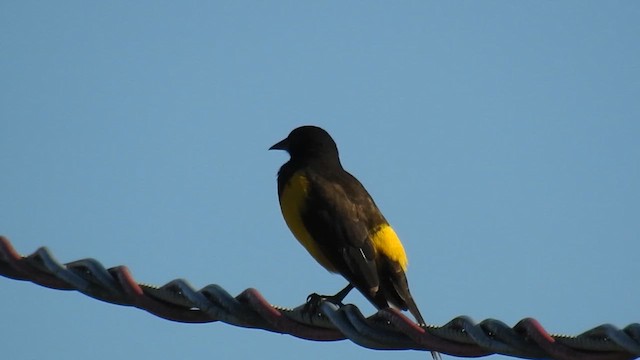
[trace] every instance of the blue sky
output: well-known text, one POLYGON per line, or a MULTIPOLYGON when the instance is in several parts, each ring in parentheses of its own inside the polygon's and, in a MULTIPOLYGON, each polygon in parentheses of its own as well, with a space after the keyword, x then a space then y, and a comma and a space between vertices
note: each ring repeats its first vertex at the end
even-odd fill
MULTIPOLYGON (((427 321, 440 325, 461 314, 480 320, 491 317, 513 325, 524 317, 535 317, 552 333, 576 334, 606 322, 621 327, 639 321, 637 271, 640 237, 640 22, 640 3, 631 1, 489 2, 359 1, 291 2, 80 2, 5 1, 0 4, 0 204, 0 231, 24 254, 47 245, 62 263, 93 256, 107 266, 128 265, 137 281, 161 285, 175 278, 185 278, 198 288, 215 282, 235 295, 250 286, 259 289, 272 304, 299 306, 310 292, 333 293, 346 284, 341 277, 328 274, 297 244, 283 222, 277 203, 275 175, 287 154, 266 149, 298 125, 314 123, 327 129, 337 141, 345 167, 362 180, 402 239, 411 260, 408 275, 413 293, 427 321)), ((428 354, 414 351, 391 353, 363 349, 349 342, 319 343, 221 324, 187 325, 161 320, 139 310, 103 303, 73 292, 60 292, 0 277, 3 355, 15 360, 51 357, 106 359, 139 357, 165 359, 277 357, 283 359, 349 357, 423 359, 428 354)), ((370 315, 374 309, 356 292, 346 298, 370 315)))

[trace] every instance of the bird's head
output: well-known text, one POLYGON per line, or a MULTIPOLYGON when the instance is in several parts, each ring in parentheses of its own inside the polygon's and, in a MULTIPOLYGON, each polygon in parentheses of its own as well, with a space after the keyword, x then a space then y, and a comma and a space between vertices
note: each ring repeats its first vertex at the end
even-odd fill
POLYGON ((338 159, 338 152, 336 144, 329 134, 322 128, 315 126, 302 126, 293 130, 286 138, 270 147, 269 150, 284 150, 288 152, 293 160, 329 159, 338 159))

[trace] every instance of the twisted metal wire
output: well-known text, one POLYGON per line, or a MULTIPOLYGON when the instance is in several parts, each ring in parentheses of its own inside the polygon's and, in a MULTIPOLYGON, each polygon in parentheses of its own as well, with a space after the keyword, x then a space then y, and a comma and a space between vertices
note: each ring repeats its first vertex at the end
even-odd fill
POLYGON ((124 265, 106 269, 95 259, 84 259, 64 264, 59 263, 45 246, 28 256, 19 255, 6 237, 0 236, 0 275, 17 280, 30 281, 39 285, 60 290, 75 290, 101 301, 139 308, 165 319, 188 323, 222 322, 241 327, 257 328, 315 341, 332 341, 348 339, 365 348, 392 350, 410 349, 435 351, 461 357, 478 357, 494 354, 500 354, 529 359, 598 360, 626 360, 640 357, 640 323, 632 323, 621 330, 610 324, 600 325, 577 336, 551 335, 534 318, 525 318, 511 328, 499 320, 489 319, 476 323, 466 316, 461 316, 440 327, 431 326, 420 327, 397 310, 383 309, 366 319, 355 305, 340 306, 326 301, 321 302, 318 315, 310 316, 301 306, 294 309, 283 308, 269 304, 256 289, 248 288, 235 298, 218 285, 209 285, 199 290, 194 289, 185 279, 176 279, 160 287, 137 283, 124 265))

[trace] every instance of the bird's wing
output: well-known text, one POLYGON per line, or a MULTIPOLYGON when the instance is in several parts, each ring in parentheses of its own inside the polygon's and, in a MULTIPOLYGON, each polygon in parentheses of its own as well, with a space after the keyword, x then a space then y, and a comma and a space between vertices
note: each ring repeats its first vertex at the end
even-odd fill
POLYGON ((308 202, 303 217, 305 226, 314 237, 327 257, 346 278, 364 293, 373 296, 378 292, 379 280, 376 265, 376 255, 374 246, 370 239, 370 233, 373 226, 371 220, 370 211, 380 214, 375 205, 368 194, 356 179, 347 174, 349 179, 346 183, 337 179, 329 179, 319 176, 311 176, 308 202))

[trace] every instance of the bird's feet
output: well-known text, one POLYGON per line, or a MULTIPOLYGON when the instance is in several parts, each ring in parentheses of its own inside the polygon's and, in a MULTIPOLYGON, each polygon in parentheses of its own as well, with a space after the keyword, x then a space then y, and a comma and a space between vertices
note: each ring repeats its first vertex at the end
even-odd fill
POLYGON ((316 293, 312 293, 307 297, 306 302, 302 310, 306 314, 311 318, 316 317, 321 317, 320 306, 322 302, 327 301, 339 306, 342 307, 343 305, 342 300, 344 298, 336 295, 321 295, 316 293))
POLYGON ((353 285, 347 283, 347 286, 335 295, 320 295, 316 293, 313 293, 308 296, 306 303, 303 308, 303 313, 309 315, 310 319, 313 319, 313 317, 321 317, 320 306, 322 302, 327 301, 336 305, 340 307, 344 306, 343 301, 347 294, 353 289, 353 285))

